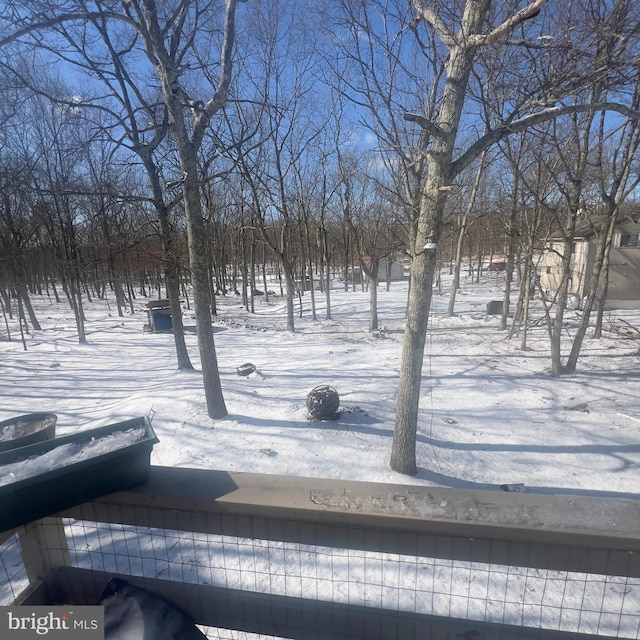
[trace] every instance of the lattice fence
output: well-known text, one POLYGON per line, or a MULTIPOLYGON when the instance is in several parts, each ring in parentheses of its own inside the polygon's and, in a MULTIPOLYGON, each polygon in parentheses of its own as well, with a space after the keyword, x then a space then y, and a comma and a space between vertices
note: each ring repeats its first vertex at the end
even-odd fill
POLYGON ((640 638, 640 579, 464 561, 325 547, 276 541, 85 522, 69 521, 66 525, 73 566, 90 570, 220 587, 236 590, 365 606, 380 609, 553 630, 627 638, 640 638))

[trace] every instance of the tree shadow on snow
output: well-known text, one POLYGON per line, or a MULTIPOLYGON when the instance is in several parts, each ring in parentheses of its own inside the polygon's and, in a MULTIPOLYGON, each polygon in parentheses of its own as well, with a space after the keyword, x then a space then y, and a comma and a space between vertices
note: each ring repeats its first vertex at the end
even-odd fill
MULTIPOLYGON (((640 444, 626 445, 555 445, 484 443, 459 443, 433 439, 418 433, 417 441, 435 448, 466 451, 507 452, 532 452, 565 455, 595 454, 613 457, 620 462, 619 472, 639 464, 626 459, 623 454, 628 453, 640 453, 640 444)), ((609 491, 563 487, 526 485, 526 478, 505 478, 505 485, 477 482, 451 476, 420 466, 416 478, 444 487, 474 490, 493 490, 498 491, 513 490, 536 494, 635 499, 640 498, 639 493, 609 491), (522 485, 508 483, 523 483, 522 485)), ((344 431, 385 437, 391 439, 393 435, 393 429, 378 426, 384 421, 356 408, 342 411, 341 415, 335 420, 288 420, 259 418, 237 414, 229 415, 228 419, 259 427, 277 427, 344 431)))
POLYGON ((514 485, 506 483, 502 485, 470 481, 440 473, 419 466, 416 478, 436 484, 443 487, 459 489, 480 490, 509 491, 511 487, 518 487, 516 491, 532 494, 538 494, 560 496, 570 496, 627 499, 640 499, 639 493, 607 491, 575 488, 521 485, 514 485))
POLYGON ((260 427, 277 427, 328 430, 326 429, 344 430, 370 434, 388 436, 392 435, 392 431, 385 429, 368 428, 363 425, 382 423, 380 419, 369 415, 365 412, 360 410, 341 410, 340 414, 334 419, 323 420, 305 419, 301 417, 299 420, 284 420, 276 418, 261 418, 239 414, 229 414, 226 419, 235 420, 244 424, 260 427))

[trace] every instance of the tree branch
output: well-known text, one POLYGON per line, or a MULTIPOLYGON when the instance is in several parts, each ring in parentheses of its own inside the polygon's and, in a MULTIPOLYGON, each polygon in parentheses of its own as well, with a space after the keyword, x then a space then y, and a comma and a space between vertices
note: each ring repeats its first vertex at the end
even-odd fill
POLYGON ((457 44, 456 39, 453 34, 446 26, 437 13, 431 8, 426 5, 425 0, 411 0, 411 3, 415 9, 420 15, 435 31, 446 46, 451 47, 457 44))
POLYGON ((447 135, 444 131, 430 120, 422 115, 406 112, 403 117, 406 122, 413 122, 419 125, 424 130, 431 135, 442 139, 447 135))
POLYGON ((459 158, 452 162, 452 175, 457 175, 467 167, 487 149, 511 134, 520 133, 533 126, 556 119, 561 116, 580 113, 591 113, 599 111, 615 111, 630 119, 640 119, 640 112, 618 103, 604 102, 600 103, 591 103, 549 108, 502 125, 488 132, 482 136, 465 151, 459 158))
POLYGON ((498 26, 492 30, 489 34, 479 35, 470 35, 467 40, 467 46, 491 45, 504 35, 509 33, 525 20, 535 17, 540 11, 542 7, 548 0, 535 0, 498 26))
POLYGON ((46 18, 42 16, 33 17, 28 25, 13 32, 0 39, 0 48, 8 45, 18 40, 23 36, 48 29, 66 22, 96 20, 99 18, 114 18, 129 24, 133 24, 130 19, 123 15, 105 11, 97 12, 88 12, 76 12, 62 13, 50 18, 46 18))
POLYGON ((235 36, 235 16, 237 4, 247 0, 226 0, 226 4, 224 28, 224 37, 221 54, 220 63, 221 70, 219 82, 211 99, 207 101, 201 114, 195 122, 193 138, 195 139, 202 136, 209 121, 213 116, 217 112, 225 105, 231 81, 232 73, 232 58, 235 36))

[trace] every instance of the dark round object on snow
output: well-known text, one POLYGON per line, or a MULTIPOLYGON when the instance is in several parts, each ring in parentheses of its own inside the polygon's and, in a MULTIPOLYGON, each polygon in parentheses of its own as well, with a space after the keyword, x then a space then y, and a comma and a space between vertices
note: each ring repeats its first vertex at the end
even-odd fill
POLYGON ((13 449, 43 441, 50 440, 55 437, 55 429, 57 421, 57 415, 53 413, 39 412, 19 416, 0 422, 0 451, 5 451, 13 449))
POLYGON ((308 411, 312 418, 321 420, 336 419, 339 407, 339 396, 337 391, 332 387, 328 385, 323 385, 315 387, 307 396, 306 403, 308 411))

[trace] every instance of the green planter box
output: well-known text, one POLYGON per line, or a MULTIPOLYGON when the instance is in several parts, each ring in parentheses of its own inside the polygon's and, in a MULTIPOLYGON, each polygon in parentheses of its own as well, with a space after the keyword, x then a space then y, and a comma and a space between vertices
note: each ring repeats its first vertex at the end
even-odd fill
POLYGON ((0 531, 5 531, 112 492, 127 489, 145 481, 149 475, 151 450, 158 440, 147 418, 141 417, 22 447, 0 453, 0 503, 0 531), (110 442, 128 435, 121 433, 133 429, 141 432, 141 437, 134 442, 109 450, 110 442), (72 460, 64 466, 48 469, 49 460, 54 458, 72 460), (27 477, 22 477, 26 465, 34 465, 37 471, 27 477), (6 483, 8 470, 15 470, 17 480, 6 483))

